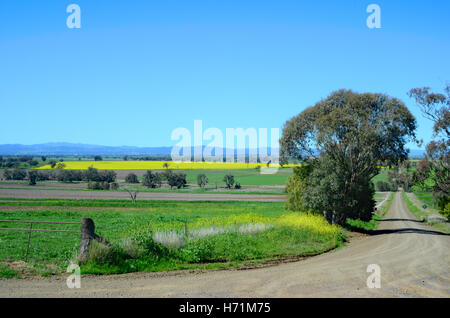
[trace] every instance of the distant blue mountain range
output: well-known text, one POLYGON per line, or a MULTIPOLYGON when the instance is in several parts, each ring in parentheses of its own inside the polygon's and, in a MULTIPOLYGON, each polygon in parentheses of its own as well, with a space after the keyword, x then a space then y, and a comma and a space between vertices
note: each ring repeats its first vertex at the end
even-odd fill
MULTIPOLYGON (((6 144, 0 145, 0 155, 51 155, 90 156, 95 155, 114 156, 122 156, 127 155, 131 156, 148 155, 170 155, 171 153, 172 147, 145 147, 123 146, 108 146, 84 144, 59 142, 57 143, 48 143, 31 145, 15 144, 6 144)), ((422 157, 426 151, 423 150, 410 150, 410 157, 422 157)), ((194 154, 194 148, 192 148, 191 153, 194 154)), ((271 150, 267 149, 270 155, 271 150)), ((225 155, 225 148, 223 152, 225 155)), ((246 152, 248 155, 248 148, 246 152)))
MULTIPOLYGON (((28 145, 16 144, 8 144, 0 145, 0 155, 8 155, 12 156, 17 155, 55 155, 60 156, 64 155, 77 156, 90 156, 94 155, 115 156, 120 156, 127 155, 131 156, 154 155, 170 155, 173 147, 145 147, 123 146, 108 146, 72 143, 45 143, 43 144, 28 145)), ((194 155, 194 147, 191 147, 191 154, 194 155)), ((227 149, 223 149, 223 154, 225 155, 227 149)), ((246 154, 248 154, 248 149, 245 150, 246 154)), ((267 151, 270 153, 270 147, 267 151)), ((237 152, 235 149, 235 155, 237 152)), ((204 150, 205 146, 202 147, 204 150)))
POLYGON ((8 144, 0 145, 0 154, 3 155, 71 155, 75 156, 88 155, 170 155, 172 147, 143 147, 121 146, 108 146, 84 144, 72 143, 45 143, 43 144, 28 145, 16 144, 8 144))

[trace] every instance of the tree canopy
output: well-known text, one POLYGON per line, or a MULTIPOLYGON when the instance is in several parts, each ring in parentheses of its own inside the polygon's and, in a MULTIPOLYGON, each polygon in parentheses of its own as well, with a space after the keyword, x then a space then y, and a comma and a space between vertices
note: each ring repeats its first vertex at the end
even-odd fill
POLYGON ((370 179, 378 173, 378 166, 381 161, 396 164, 408 158, 408 151, 404 146, 410 141, 415 141, 416 120, 405 105, 398 99, 382 94, 365 93, 361 94, 348 90, 339 90, 305 110, 285 123, 281 140, 281 158, 291 157, 305 161, 313 167, 306 183, 305 191, 302 197, 307 208, 322 212, 328 220, 343 223, 348 216, 363 218, 368 218, 375 204, 371 198, 374 191, 370 179))
POLYGON ((448 205, 450 210, 450 84, 444 88, 445 94, 433 93, 429 87, 411 89, 408 93, 410 97, 414 98, 424 116, 433 122, 433 137, 436 138, 426 145, 427 154, 425 160, 419 164, 414 174, 414 179, 417 184, 424 184, 426 179, 431 175, 434 181, 433 194, 439 205, 442 211, 448 205))

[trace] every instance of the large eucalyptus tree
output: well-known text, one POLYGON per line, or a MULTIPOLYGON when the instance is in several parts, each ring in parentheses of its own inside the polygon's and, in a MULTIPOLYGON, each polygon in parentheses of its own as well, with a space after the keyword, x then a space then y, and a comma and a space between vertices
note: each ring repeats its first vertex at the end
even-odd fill
POLYGON ((415 141, 416 120, 405 105, 398 99, 381 94, 366 93, 361 94, 348 90, 339 90, 287 121, 284 126, 281 141, 281 158, 292 157, 302 160, 313 166, 302 193, 303 205, 312 210, 323 213, 326 219, 333 223, 344 224, 347 217, 369 220, 375 204, 373 198, 374 189, 370 180, 378 173, 378 166, 380 162, 398 163, 407 159, 408 152, 405 146, 409 141, 415 141))

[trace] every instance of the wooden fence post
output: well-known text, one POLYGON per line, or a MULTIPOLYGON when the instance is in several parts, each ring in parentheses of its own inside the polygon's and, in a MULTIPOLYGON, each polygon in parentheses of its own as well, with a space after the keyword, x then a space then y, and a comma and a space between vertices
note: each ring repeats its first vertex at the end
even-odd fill
POLYGON ((80 254, 80 261, 83 262, 87 260, 90 242, 95 236, 95 225, 92 219, 88 218, 82 218, 81 223, 81 233, 80 254))
POLYGON ((82 263, 86 261, 88 256, 89 249, 91 240, 95 240, 110 247, 113 245, 109 241, 95 233, 95 225, 93 220, 89 218, 82 218, 81 223, 81 231, 80 254, 80 262, 82 263))

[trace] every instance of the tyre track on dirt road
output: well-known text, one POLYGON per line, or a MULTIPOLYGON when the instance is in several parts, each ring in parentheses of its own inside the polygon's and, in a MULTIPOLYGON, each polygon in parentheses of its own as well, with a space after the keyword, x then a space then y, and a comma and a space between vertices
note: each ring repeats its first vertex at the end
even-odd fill
POLYGON ((337 250, 297 262, 250 270, 233 270, 209 271, 202 273, 177 272, 173 273, 139 273, 111 276, 82 276, 81 289, 68 289, 65 282, 66 276, 34 279, 12 279, 0 281, 0 297, 236 297, 450 297, 450 236, 441 233, 423 223, 417 222, 407 209, 401 198, 401 193, 396 193, 392 205, 377 231, 371 236, 360 238, 337 250), (381 269, 381 289, 370 289, 365 285, 369 275, 366 271, 368 264, 378 264, 381 269))

